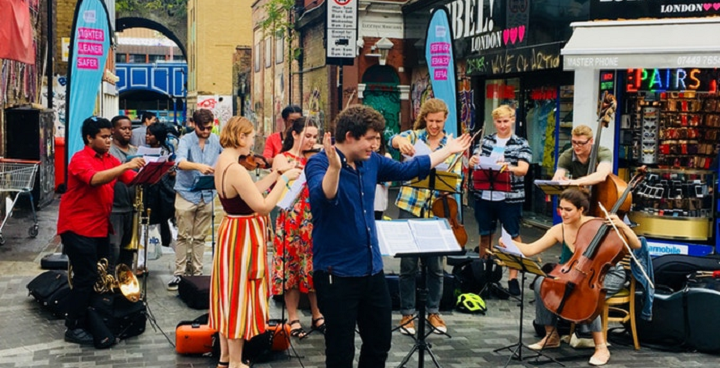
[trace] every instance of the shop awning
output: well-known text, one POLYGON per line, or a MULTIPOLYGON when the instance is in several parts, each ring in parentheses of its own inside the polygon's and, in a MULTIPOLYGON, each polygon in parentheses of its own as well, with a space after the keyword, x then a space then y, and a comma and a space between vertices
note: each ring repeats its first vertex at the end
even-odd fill
POLYGON ((686 19, 658 19, 648 20, 580 22, 572 23, 573 33, 570 39, 561 51, 565 70, 584 69, 666 68, 683 68, 687 67, 708 68, 720 68, 720 18, 690 18, 686 19))

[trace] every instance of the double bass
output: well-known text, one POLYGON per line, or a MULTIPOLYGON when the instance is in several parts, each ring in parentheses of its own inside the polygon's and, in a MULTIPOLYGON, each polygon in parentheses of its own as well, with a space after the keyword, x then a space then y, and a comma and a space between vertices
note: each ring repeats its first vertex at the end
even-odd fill
MULTIPOLYGON (((611 173, 607 177, 605 181, 594 185, 591 192, 591 202, 590 214, 596 217, 603 217, 603 211, 595 204, 600 203, 607 208, 613 206, 621 195, 627 188, 627 183, 616 175, 611 173)), ((602 131, 604 127, 608 127, 610 122, 614 120, 615 113, 617 106, 617 102, 615 98, 612 94, 605 92, 600 104, 598 116, 598 126, 591 155, 590 155, 587 175, 593 174, 596 169, 602 131)), ((632 202, 632 198, 629 194, 616 210, 619 216, 622 216, 630 210, 632 202)))
MULTIPOLYGON (((613 226, 607 223, 604 217, 590 220, 580 226, 576 237, 574 254, 565 264, 556 266, 542 282, 540 292, 541 297, 548 310, 567 320, 578 323, 591 322, 601 313, 606 291, 603 284, 606 272, 626 255, 627 249, 625 241, 617 231, 612 232, 613 226)), ((631 190, 637 186, 645 177, 644 171, 640 171, 626 187, 612 208, 611 213, 616 213, 620 207, 630 195, 631 190)))

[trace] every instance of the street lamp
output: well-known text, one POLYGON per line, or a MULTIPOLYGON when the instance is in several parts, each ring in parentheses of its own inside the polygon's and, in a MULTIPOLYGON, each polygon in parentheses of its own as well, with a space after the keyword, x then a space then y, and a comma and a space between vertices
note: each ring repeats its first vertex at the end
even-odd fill
POLYGON ((379 58, 379 65, 385 65, 389 51, 393 46, 393 43, 385 37, 384 37, 375 43, 374 47, 378 50, 380 55, 379 58))

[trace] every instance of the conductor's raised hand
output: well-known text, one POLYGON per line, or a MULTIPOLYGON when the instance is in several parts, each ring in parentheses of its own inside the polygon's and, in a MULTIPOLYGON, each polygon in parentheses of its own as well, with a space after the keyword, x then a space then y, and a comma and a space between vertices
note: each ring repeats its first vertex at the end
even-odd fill
POLYGON ((325 132, 323 139, 323 145, 326 156, 327 156, 330 167, 339 170, 341 167, 341 163, 340 158, 336 151, 336 149, 332 143, 332 134, 329 132, 325 132))
POLYGON ((451 154, 462 152, 466 150, 470 147, 472 138, 469 134, 466 133, 457 138, 453 138, 451 134, 448 136, 448 140, 446 146, 448 150, 449 150, 451 154))
POLYGON ((140 169, 141 168, 146 164, 144 159, 141 157, 136 157, 126 163, 127 169, 134 170, 140 169))

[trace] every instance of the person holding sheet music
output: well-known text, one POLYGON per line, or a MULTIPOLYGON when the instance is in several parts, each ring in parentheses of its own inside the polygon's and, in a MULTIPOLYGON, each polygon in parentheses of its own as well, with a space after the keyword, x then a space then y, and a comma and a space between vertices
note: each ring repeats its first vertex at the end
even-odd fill
POLYGON ((214 175, 214 166, 222 150, 218 136, 212 133, 214 117, 211 111, 206 109, 199 109, 192 114, 195 122, 195 131, 184 136, 180 140, 176 154, 177 170, 175 188, 176 192, 175 209, 178 231, 175 252, 176 257, 174 275, 168 285, 168 290, 177 290, 182 275, 202 276, 203 264, 203 256, 205 249, 205 239, 211 228, 212 203, 216 191, 190 191, 196 178, 202 175, 214 175), (188 253, 190 253, 191 266, 188 270, 188 253))
POLYGON ((110 220, 114 197, 115 182, 119 181, 129 185, 137 174, 133 171, 143 167, 146 163, 140 156, 123 163, 109 153, 112 140, 112 123, 106 119, 94 116, 84 120, 81 129, 82 139, 85 146, 72 156, 67 168, 67 190, 60 200, 57 227, 57 233, 61 238, 64 250, 73 269, 72 284, 65 321, 66 331, 64 337, 65 341, 83 345, 93 345, 93 338, 86 327, 86 312, 89 307, 94 285, 98 280, 98 260, 110 257, 110 244, 108 236, 111 228, 110 220))
MULTIPOLYGON (((587 190, 576 187, 572 187, 565 190, 560 194, 558 208, 562 222, 553 226, 537 241, 527 244, 517 241, 513 242, 526 257, 532 256, 540 253, 559 243, 562 247, 559 263, 563 264, 571 258, 574 252, 575 242, 580 226, 595 217, 586 215, 590 205, 590 195, 587 190)), ((558 348, 560 344, 560 337, 556 330, 557 316, 548 310, 545 306, 540 295, 541 284, 544 277, 538 277, 535 281, 534 285, 536 312, 535 322, 545 326, 546 336, 539 342, 528 347, 535 350, 558 348)), ((591 324, 584 326, 591 331, 595 345, 595 354, 590 358, 589 363, 596 366, 606 364, 611 356, 607 347, 602 329, 601 317, 599 315, 591 324)), ((626 277, 625 271, 620 264, 609 270, 605 277, 604 286, 607 290, 607 297, 609 298, 621 290, 625 283, 626 277)), ((634 249, 641 248, 640 240, 630 227, 626 224, 616 215, 610 215, 611 220, 626 238, 629 246, 634 249)))
MULTIPOLYGON (((513 129, 515 122, 515 110, 507 105, 502 105, 492 111, 493 122, 496 132, 483 138, 469 161, 471 167, 476 166, 480 161, 481 156, 495 158, 495 162, 502 165, 501 171, 510 171, 510 192, 484 190, 475 193, 475 215, 479 228, 480 235, 479 248, 480 258, 488 258, 492 235, 496 230, 498 220, 515 241, 521 241, 520 234, 520 220, 522 213, 522 205, 525 199, 524 181, 523 177, 527 174, 532 157, 532 152, 527 140, 514 134, 513 129)), ((517 279, 518 271, 514 269, 509 269, 508 284, 510 295, 520 295, 520 288, 517 279)))
MULTIPOLYGON (((302 338, 307 334, 303 329, 298 316, 298 306, 301 293, 306 293, 309 299, 312 315, 311 329, 324 332, 324 319, 317 306, 317 299, 312 278, 312 218, 309 203, 309 193, 306 185, 288 210, 280 209, 276 220, 274 246, 272 289, 272 295, 283 295, 287 309, 291 336, 302 338)), ((302 170, 306 164, 305 152, 313 149, 318 137, 318 128, 316 123, 304 117, 299 117, 293 121, 286 135, 281 152, 273 159, 273 168, 276 172, 279 167, 290 165, 302 170)))
POLYGON ((585 186, 592 185, 603 182, 612 171, 613 157, 612 151, 605 147, 599 146, 597 158, 598 163, 594 173, 588 176, 589 161, 594 145, 593 131, 588 125, 579 125, 574 128, 571 133, 571 148, 564 151, 560 156, 558 160, 557 169, 553 177, 554 181, 570 180, 570 185, 578 185, 585 186))
POLYGON ((358 367, 384 367, 391 344, 391 300, 384 274, 374 217, 374 196, 377 183, 427 177, 431 169, 453 155, 469 148, 471 138, 466 134, 456 139, 448 138, 444 147, 427 155, 421 155, 401 163, 380 155, 374 151, 385 126, 385 120, 379 112, 366 105, 353 105, 343 110, 336 118, 334 146, 330 132, 325 133, 323 140, 324 152, 310 158, 305 168, 308 184, 313 222, 313 277, 320 309, 326 320, 325 346, 326 366, 348 368, 353 367, 355 327, 357 325, 362 342, 358 367))
MULTIPOLYGON (((398 150, 405 156, 411 157, 415 155, 415 145, 419 142, 426 144, 432 152, 442 149, 447 145, 448 137, 444 129, 449 111, 448 107, 442 100, 433 98, 425 101, 422 105, 412 130, 405 131, 390 138, 390 148, 398 150)), ((416 291, 415 285, 419 258, 402 257, 400 267, 399 286, 402 318, 400 325, 401 334, 414 335, 415 331, 413 319, 415 313, 416 291)), ((444 257, 425 257, 428 270, 426 283, 428 290, 427 304, 428 320, 436 333, 447 333, 447 327, 439 313, 439 307, 443 292, 443 283, 444 257)), ((434 217, 431 210, 432 202, 440 196, 440 192, 405 185, 401 187, 395 203, 399 210, 399 218, 425 218, 434 217)), ((444 169, 458 175, 462 175, 462 160, 455 160, 457 153, 448 157, 443 163, 449 165, 454 163, 453 167, 444 169)), ((457 181, 456 192, 461 190, 461 180, 457 181)))
MULTIPOLYGON (((172 241, 172 234, 168 220, 174 218, 175 193, 174 189, 176 173, 174 170, 164 175, 158 183, 148 186, 145 193, 146 203, 147 208, 151 208, 150 225, 154 225, 159 224, 162 246, 170 246, 172 241)), ((167 139, 172 127, 162 123, 153 123, 147 127, 146 134, 146 144, 151 148, 160 148, 160 155, 169 155, 174 151, 167 139)), ((175 159, 171 156, 170 160, 175 159)))
POLYGON ((252 122, 243 117, 234 116, 226 123, 221 132, 219 142, 224 149, 217 159, 217 174, 214 179, 225 214, 218 230, 218 241, 213 260, 210 287, 209 327, 219 332, 221 352, 218 367, 248 367, 243 363, 242 354, 244 342, 265 331, 268 318, 268 299, 267 252, 268 214, 276 206, 289 182, 297 178, 301 171, 288 165, 279 165, 268 175, 254 183, 251 175, 238 161, 238 156, 252 154, 251 149, 255 141, 255 132, 252 122), (263 193, 273 184, 274 188, 263 198, 263 193))

